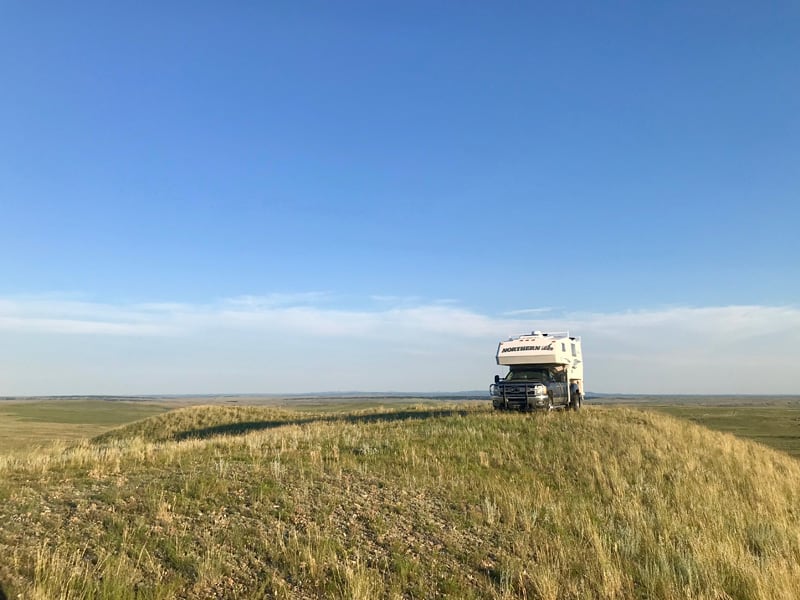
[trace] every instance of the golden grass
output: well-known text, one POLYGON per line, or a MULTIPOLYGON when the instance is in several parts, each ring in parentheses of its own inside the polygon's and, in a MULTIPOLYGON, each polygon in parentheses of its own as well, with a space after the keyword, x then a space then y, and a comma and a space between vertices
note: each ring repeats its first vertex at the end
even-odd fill
POLYGON ((498 414, 481 407, 462 405, 313 414, 254 407, 204 407, 179 410, 112 431, 95 440, 27 454, 0 455, 0 557, 0 581, 7 595, 40 598, 228 597, 345 598, 796 598, 800 589, 800 464, 782 453, 664 415, 625 409, 592 408, 576 414, 498 414))

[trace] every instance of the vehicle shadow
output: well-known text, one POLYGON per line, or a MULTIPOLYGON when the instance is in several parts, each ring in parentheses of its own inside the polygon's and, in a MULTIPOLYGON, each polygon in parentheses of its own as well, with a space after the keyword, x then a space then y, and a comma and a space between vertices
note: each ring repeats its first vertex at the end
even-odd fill
POLYGON ((337 422, 353 424, 365 424, 384 421, 417 420, 467 415, 469 411, 462 409, 437 409, 429 411, 419 410, 412 410, 383 413, 376 413, 360 415, 343 415, 317 416, 302 418, 226 423, 210 427, 178 432, 171 437, 175 441, 194 439, 206 439, 222 436, 235 436, 282 427, 315 423, 328 423, 337 422))

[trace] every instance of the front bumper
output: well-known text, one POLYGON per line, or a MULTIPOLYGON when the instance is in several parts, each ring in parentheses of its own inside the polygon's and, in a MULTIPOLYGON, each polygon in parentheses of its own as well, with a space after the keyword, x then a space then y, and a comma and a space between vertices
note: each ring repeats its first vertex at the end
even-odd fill
POLYGON ((495 408, 518 410, 522 410, 540 408, 548 408, 551 404, 549 397, 547 393, 535 393, 532 386, 493 386, 491 393, 492 401, 495 408))

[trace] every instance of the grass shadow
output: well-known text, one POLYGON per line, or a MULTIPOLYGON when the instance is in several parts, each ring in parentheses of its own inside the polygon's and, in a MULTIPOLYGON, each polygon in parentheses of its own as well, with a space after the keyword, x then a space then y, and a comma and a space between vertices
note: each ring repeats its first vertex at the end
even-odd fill
POLYGON ((337 415, 278 420, 251 421, 222 424, 209 427, 176 433, 171 439, 178 441, 193 439, 207 439, 222 436, 235 436, 242 435, 256 431, 261 431, 294 425, 304 425, 312 423, 340 422, 354 424, 365 424, 383 421, 416 420, 457 416, 465 416, 469 411, 461 409, 438 409, 429 411, 417 411, 407 410, 394 412, 357 415, 337 415))
POLYGON ((172 440, 179 441, 190 439, 207 439, 222 436, 232 436, 243 435, 250 432, 266 430, 293 425, 300 425, 312 422, 319 419, 307 418, 303 419, 274 420, 239 422, 222 424, 204 428, 196 429, 176 433, 172 436, 172 440))

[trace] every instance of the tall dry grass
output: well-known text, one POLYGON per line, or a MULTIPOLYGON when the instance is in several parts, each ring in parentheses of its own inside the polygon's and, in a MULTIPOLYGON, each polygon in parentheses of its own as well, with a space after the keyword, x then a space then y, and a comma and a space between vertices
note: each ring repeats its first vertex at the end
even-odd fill
POLYGON ((35 454, 0 457, 0 557, 0 581, 9 596, 81 598, 337 597, 342 598, 796 598, 800 589, 800 465, 785 454, 663 415, 623 409, 588 409, 578 413, 542 415, 498 414, 480 406, 364 411, 341 415, 299 413, 268 408, 203 407, 177 411, 117 430, 92 441, 35 454))

